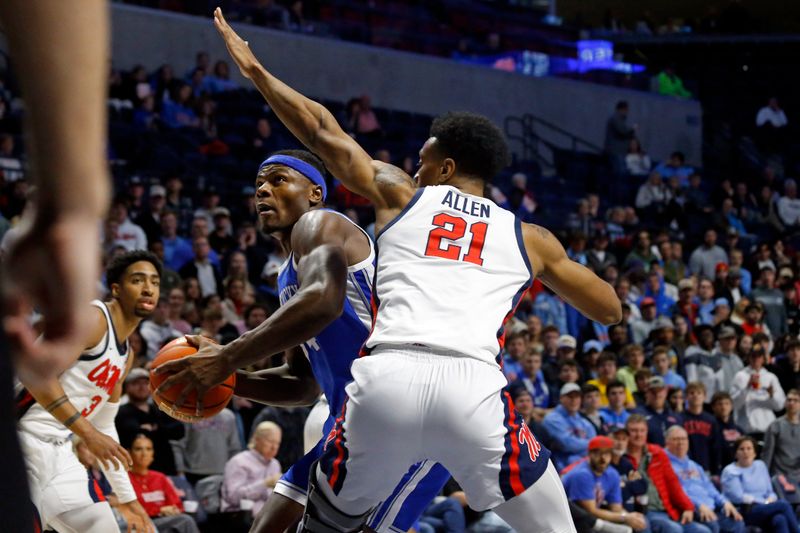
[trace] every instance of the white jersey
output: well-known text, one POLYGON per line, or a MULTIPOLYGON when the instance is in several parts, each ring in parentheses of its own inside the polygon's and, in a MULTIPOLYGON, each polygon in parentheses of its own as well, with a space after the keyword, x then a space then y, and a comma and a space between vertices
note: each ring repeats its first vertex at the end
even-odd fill
MULTIPOLYGON (((89 422, 110 398, 115 386, 124 374, 127 365, 128 349, 127 341, 119 343, 109 311, 103 302, 96 300, 91 303, 102 310, 107 323, 106 333, 97 345, 84 352, 74 364, 60 375, 59 381, 71 403, 89 422)), ((72 432, 35 401, 28 391, 18 382, 16 390, 19 429, 43 440, 61 441, 68 438, 72 432)))
POLYGON ((503 323, 513 312, 520 299, 532 282, 533 275, 523 243, 521 223, 513 214, 486 198, 466 194, 453 187, 441 185, 421 188, 397 218, 385 226, 377 238, 378 250, 374 295, 377 312, 372 332, 365 346, 367 352, 379 345, 421 345, 432 349, 452 352, 497 366, 504 341, 503 323))

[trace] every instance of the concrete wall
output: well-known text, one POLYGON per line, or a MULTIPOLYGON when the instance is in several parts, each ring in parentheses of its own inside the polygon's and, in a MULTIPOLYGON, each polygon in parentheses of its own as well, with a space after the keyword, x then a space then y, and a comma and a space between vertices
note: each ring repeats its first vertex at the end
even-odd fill
MULTIPOLYGON (((555 78, 535 78, 453 62, 449 60, 241 25, 237 29, 261 60, 275 75, 308 96, 342 101, 363 93, 371 94, 374 106, 435 115, 448 110, 468 110, 483 113, 502 126, 505 117, 530 112, 602 147, 605 123, 618 99, 627 99, 631 104, 630 121, 638 124, 643 146, 658 160, 677 148, 684 150, 691 163, 701 162, 701 114, 698 102, 678 101, 640 92, 555 78)), ((113 62, 117 68, 129 68, 139 62, 151 70, 164 63, 171 63, 179 74, 191 68, 196 51, 207 50, 213 60, 229 58, 210 18, 205 19, 113 4, 113 62)))

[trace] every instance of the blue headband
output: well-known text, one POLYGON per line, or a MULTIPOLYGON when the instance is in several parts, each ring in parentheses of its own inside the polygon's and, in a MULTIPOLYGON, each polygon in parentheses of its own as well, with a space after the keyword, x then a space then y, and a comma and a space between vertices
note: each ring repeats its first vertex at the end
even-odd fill
POLYGON ((323 200, 325 200, 327 193, 327 188, 325 180, 321 173, 313 166, 297 158, 286 155, 273 155, 260 164, 259 169, 259 173, 266 165, 277 164, 289 167, 304 175, 308 179, 315 184, 320 186, 322 189, 323 200))

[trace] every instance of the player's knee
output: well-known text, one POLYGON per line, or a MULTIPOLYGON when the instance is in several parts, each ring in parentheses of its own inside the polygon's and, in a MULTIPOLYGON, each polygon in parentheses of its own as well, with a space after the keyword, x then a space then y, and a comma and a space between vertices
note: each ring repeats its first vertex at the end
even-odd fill
POLYGON ((302 532, 307 533, 356 533, 361 531, 365 525, 371 510, 359 515, 348 515, 338 510, 323 493, 317 480, 315 466, 309 480, 308 500, 302 522, 302 532))

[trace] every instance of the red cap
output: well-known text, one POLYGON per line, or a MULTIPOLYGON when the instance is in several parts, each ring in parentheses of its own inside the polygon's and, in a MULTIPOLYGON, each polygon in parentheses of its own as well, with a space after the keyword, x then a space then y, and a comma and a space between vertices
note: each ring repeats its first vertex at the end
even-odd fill
POLYGON ((720 262, 716 264, 715 269, 716 272, 725 272, 729 270, 729 268, 727 264, 723 262, 720 262))
POLYGON ((613 449, 614 445, 614 441, 610 438, 606 436, 596 436, 589 441, 588 448, 589 451, 597 449, 613 449))
POLYGON ((641 300, 640 304, 640 308, 648 305, 654 305, 656 304, 655 300, 651 297, 645 297, 641 300))

